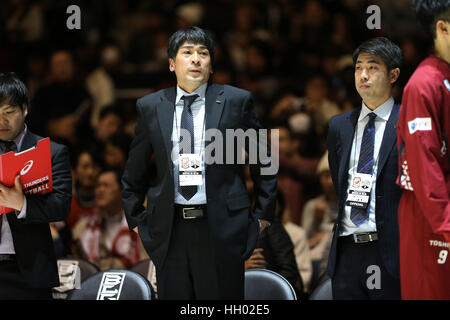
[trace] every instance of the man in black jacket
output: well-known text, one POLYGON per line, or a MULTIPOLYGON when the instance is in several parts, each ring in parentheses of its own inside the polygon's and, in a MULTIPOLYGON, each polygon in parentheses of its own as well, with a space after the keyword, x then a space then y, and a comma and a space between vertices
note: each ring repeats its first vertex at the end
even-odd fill
MULTIPOLYGON (((214 44, 210 36, 197 26, 175 32, 168 41, 169 68, 176 74, 177 86, 147 95, 137 101, 138 120, 123 179, 122 198, 130 230, 138 230, 144 246, 156 267, 159 297, 163 299, 244 299, 244 260, 249 257, 255 246, 259 233, 272 219, 274 212, 277 181, 276 174, 262 172, 267 165, 259 162, 250 165, 251 176, 254 180, 257 206, 254 212, 250 212, 250 201, 245 189, 243 165, 238 163, 209 162, 205 151, 209 144, 205 141, 210 128, 222 134, 224 146, 231 147, 233 142, 225 136, 225 130, 259 130, 261 126, 253 109, 253 102, 250 92, 235 87, 208 83, 214 55, 214 44), (187 134, 189 143, 180 138, 183 131, 187 134), (193 172, 192 163, 198 163, 198 171, 193 172), (152 156, 156 165, 156 172, 151 165, 152 156), (147 195, 147 209, 142 205, 147 195)), ((226 155, 237 155, 237 150, 226 148, 226 155)))
MULTIPOLYGON (((51 288, 59 285, 59 280, 54 248, 49 223, 64 220, 70 211, 71 195, 71 177, 68 151, 67 147, 51 142, 51 153, 53 188, 53 192, 43 195, 25 195, 22 190, 19 174, 15 177, 15 185, 11 187, 0 184, 0 205, 16 210, 0 216, 0 299, 51 299, 51 288)), ((28 93, 25 86, 14 73, 0 74, 0 155, 11 151, 20 152, 35 146, 37 141, 44 139, 30 132, 24 122, 28 111, 28 93)))

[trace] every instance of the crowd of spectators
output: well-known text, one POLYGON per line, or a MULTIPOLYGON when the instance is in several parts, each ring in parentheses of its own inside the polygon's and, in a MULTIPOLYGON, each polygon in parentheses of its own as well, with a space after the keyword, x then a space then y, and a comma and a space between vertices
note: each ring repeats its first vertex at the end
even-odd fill
MULTIPOLYGON (((330 230, 336 211, 336 202, 327 165, 324 160, 327 125, 331 116, 359 106, 361 101, 354 87, 352 53, 358 44, 373 36, 387 36, 402 47, 404 59, 399 82, 393 96, 399 103, 403 87, 420 60, 427 55, 427 44, 410 8, 411 1, 339 0, 218 0, 214 1, 138 0, 10 0, 0 4, 0 72, 14 71, 23 79, 30 91, 31 106, 27 124, 31 131, 68 145, 71 153, 74 182, 72 210, 65 224, 54 224, 55 246, 60 257, 77 255, 90 236, 98 241, 99 220, 85 220, 86 216, 92 216, 109 211, 98 206, 105 188, 100 179, 104 168, 114 168, 104 179, 113 179, 115 172, 124 168, 130 142, 134 133, 136 99, 155 90, 175 85, 175 77, 169 72, 166 49, 168 37, 177 29, 197 25, 209 30, 215 38, 217 50, 215 56, 213 82, 233 85, 253 92, 255 111, 265 127, 279 129, 280 149, 279 189, 286 202, 278 218, 291 238, 305 292, 312 290, 323 274, 330 230), (370 30, 366 25, 368 5, 378 4, 381 9, 381 29, 370 30), (65 22, 71 14, 66 11, 69 5, 79 5, 81 12, 81 30, 69 30, 65 22), (72 234, 81 220, 91 231, 88 235, 78 234, 78 243, 72 234), (311 261, 299 261, 299 251, 304 258, 311 261), (309 253, 300 248, 306 242, 309 253)), ((123 229, 121 212, 113 212, 109 222, 116 221, 115 233, 123 229)), ((94 250, 83 255, 96 264, 99 257, 98 247, 94 250)), ((126 266, 137 261, 120 256, 120 262, 126 266)), ((137 244, 133 252, 140 251, 137 244)))

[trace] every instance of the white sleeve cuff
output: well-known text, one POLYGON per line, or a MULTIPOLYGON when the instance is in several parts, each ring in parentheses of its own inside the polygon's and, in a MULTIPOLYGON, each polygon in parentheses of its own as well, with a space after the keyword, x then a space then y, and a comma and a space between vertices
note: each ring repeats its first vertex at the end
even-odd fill
POLYGON ((24 196, 24 201, 22 209, 19 213, 19 211, 16 211, 16 214, 18 219, 22 219, 26 218, 27 202, 26 196, 25 198, 24 196))

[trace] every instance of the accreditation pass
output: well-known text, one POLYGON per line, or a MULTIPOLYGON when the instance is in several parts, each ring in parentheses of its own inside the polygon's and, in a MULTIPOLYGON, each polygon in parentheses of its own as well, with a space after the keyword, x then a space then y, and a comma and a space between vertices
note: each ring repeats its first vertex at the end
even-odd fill
POLYGON ((202 177, 201 158, 199 154, 180 154, 179 169, 179 178, 180 186, 198 186, 202 184, 202 177))
POLYGON ((368 174, 360 173, 354 173, 352 176, 351 183, 346 201, 346 205, 357 208, 366 209, 368 205, 372 186, 372 175, 368 174))

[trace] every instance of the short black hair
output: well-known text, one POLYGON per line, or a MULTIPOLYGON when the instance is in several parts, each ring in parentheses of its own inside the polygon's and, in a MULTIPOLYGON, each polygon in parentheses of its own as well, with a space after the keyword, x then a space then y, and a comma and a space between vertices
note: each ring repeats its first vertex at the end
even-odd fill
POLYGON ((121 122, 125 122, 126 113, 125 115, 125 113, 119 104, 115 103, 113 103, 104 107, 103 107, 99 113, 99 118, 97 119, 101 120, 106 117, 106 116, 111 114, 115 115, 123 121, 121 122))
POLYGON ((105 165, 103 159, 101 155, 101 152, 99 152, 99 146, 94 143, 90 144, 88 144, 78 145, 73 148, 71 148, 70 153, 70 162, 73 169, 75 169, 78 165, 80 158, 80 157, 83 153, 87 153, 91 158, 95 165, 96 165, 101 168, 101 169, 105 167, 105 165))
POLYGON ((374 55, 381 59, 385 64, 388 70, 389 71, 396 68, 400 68, 402 61, 402 52, 400 47, 386 37, 377 37, 368 40, 359 45, 353 54, 353 62, 356 66, 356 62, 359 55, 363 53, 374 55))
POLYGON ((6 103, 12 106, 19 106, 23 109, 24 106, 29 106, 29 95, 28 90, 25 85, 14 72, 7 73, 0 73, 0 106, 6 103))
POLYGON ((185 29, 181 29, 172 34, 168 42, 168 49, 167 47, 168 58, 175 59, 177 53, 181 45, 186 42, 191 42, 195 44, 201 44, 206 46, 209 52, 211 59, 211 63, 214 59, 215 49, 214 41, 210 33, 196 26, 192 26, 185 29))
MULTIPOLYGON (((113 173, 117 183, 118 183, 120 189, 122 189, 122 185, 121 182, 124 172, 122 169, 114 167, 106 167, 102 169, 98 176, 108 173, 113 173)), ((97 179, 98 181, 98 178, 97 179)))
POLYGON ((128 158, 129 149, 132 141, 132 137, 125 133, 118 133, 108 138, 107 143, 109 143, 114 146, 117 147, 122 150, 126 158, 127 156, 128 158))
POLYGON ((436 25, 437 21, 442 20, 450 23, 450 0, 414 0, 414 9, 416 16, 419 21, 423 26, 428 34, 430 34, 436 40, 436 25))

